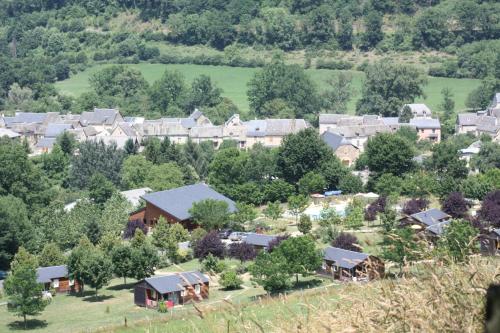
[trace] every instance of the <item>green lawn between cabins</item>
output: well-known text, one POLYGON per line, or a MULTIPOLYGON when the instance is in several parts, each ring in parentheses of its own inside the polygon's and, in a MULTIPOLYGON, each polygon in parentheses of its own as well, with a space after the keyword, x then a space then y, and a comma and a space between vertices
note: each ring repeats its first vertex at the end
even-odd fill
MULTIPOLYGON (((91 332, 100 331, 116 327, 124 327, 125 317, 129 326, 147 323, 151 321, 155 322, 172 319, 172 314, 162 314, 155 310, 135 306, 133 299, 133 286, 134 280, 127 280, 127 285, 123 286, 123 279, 113 279, 109 286, 99 291, 100 298, 96 301, 92 290, 86 290, 84 297, 61 294, 56 295, 52 301, 40 316, 30 317, 31 332, 48 332, 52 333, 79 332, 91 332)), ((215 308, 224 307, 228 301, 234 304, 247 304, 254 300, 255 296, 264 295, 265 291, 260 287, 255 287, 246 276, 242 289, 231 291, 222 290, 213 285, 210 289, 210 298, 197 305, 206 308, 215 308)), ((7 311, 6 305, 0 305, 0 332, 12 332, 19 330, 22 319, 7 311)), ((195 270, 200 270, 200 264, 196 259, 185 263, 160 270, 161 273, 195 270)), ((184 322, 184 318, 196 318, 196 312, 192 305, 174 308, 173 318, 181 318, 180 322, 184 322)), ((329 285, 332 281, 320 279, 315 276, 301 278, 301 284, 305 286, 309 283, 316 282, 315 286, 329 285)), ((228 267, 235 267, 239 265, 239 261, 233 260, 224 260, 228 267)), ((8 301, 4 297, 1 301, 8 301)))
MULTIPOLYGON (((169 65, 141 63, 127 65, 141 71, 149 84, 160 78, 166 69, 180 71, 189 83, 196 77, 202 74, 210 76, 224 92, 223 95, 231 99, 243 113, 248 112, 249 108, 246 94, 248 82, 259 69, 251 68, 182 64, 173 64, 169 65)), ((465 109, 465 100, 469 92, 479 86, 479 80, 467 79, 454 79, 429 77, 429 84, 424 88, 426 97, 417 101, 425 103, 435 112, 441 102, 441 90, 446 87, 450 88, 453 92, 457 110, 465 109)), ((97 65, 79 73, 64 81, 57 82, 56 86, 60 91, 77 97, 82 93, 89 90, 89 84, 88 79, 91 74, 108 65, 97 65)), ((350 71, 353 77, 353 87, 356 93, 349 105, 349 112, 354 113, 356 101, 360 96, 364 74, 358 71, 350 71)), ((336 71, 328 70, 309 69, 307 71, 320 89, 326 89, 325 81, 336 71)))

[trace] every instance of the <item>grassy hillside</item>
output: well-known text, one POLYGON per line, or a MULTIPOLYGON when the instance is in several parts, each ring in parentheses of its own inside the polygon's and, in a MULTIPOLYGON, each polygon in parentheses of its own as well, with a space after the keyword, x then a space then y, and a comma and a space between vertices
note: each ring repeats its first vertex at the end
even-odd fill
MULTIPOLYGON (((247 83, 258 69, 234 67, 175 64, 170 65, 141 63, 128 65, 141 71, 148 82, 152 82, 160 78, 165 69, 180 71, 189 82, 201 74, 209 75, 224 91, 223 95, 231 99, 239 108, 243 113, 247 112, 249 108, 246 94, 247 88, 247 83)), ((439 78, 429 77, 429 83, 425 88, 426 97, 418 101, 425 103, 433 110, 437 110, 441 100, 441 91, 444 87, 448 87, 453 91, 456 104, 456 109, 460 110, 465 108, 465 100, 469 92, 476 88, 479 84, 479 80, 469 79, 461 79, 439 78)), ((77 96, 90 89, 88 79, 91 74, 108 65, 98 65, 58 83, 56 85, 61 92, 77 96)), ((350 71, 353 77, 353 87, 355 90, 355 95, 349 106, 350 113, 354 113, 355 105, 356 100, 359 98, 362 86, 362 82, 364 73, 356 71, 350 71)), ((326 70, 311 69, 307 71, 320 88, 325 88, 325 80, 336 71, 326 70)))

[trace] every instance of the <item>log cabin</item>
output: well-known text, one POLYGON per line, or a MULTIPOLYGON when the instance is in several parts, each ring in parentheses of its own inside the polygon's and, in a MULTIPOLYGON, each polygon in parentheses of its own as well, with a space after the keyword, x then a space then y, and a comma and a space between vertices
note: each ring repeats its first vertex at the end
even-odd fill
POLYGON ((53 289, 58 293, 62 293, 64 292, 69 293, 76 292, 80 291, 80 286, 78 281, 74 280, 69 277, 68 271, 66 265, 62 265, 58 266, 41 267, 37 269, 37 282, 44 285, 44 291, 49 291, 53 289))
POLYGON ((422 231, 431 226, 451 219, 451 216, 442 211, 438 209, 433 208, 428 210, 416 213, 411 215, 403 216, 400 220, 400 227, 405 227, 409 226, 413 229, 422 231))
POLYGON ((254 250, 267 250, 268 247, 271 242, 277 238, 277 236, 273 235, 267 235, 254 233, 250 233, 246 235, 246 236, 243 240, 243 242, 251 245, 256 249, 254 250))
POLYGON ((201 183, 190 185, 164 191, 148 193, 141 197, 146 203, 145 207, 130 214, 129 221, 141 220, 150 228, 154 227, 161 215, 170 223, 181 223, 185 228, 192 230, 198 226, 192 221, 192 217, 189 211, 195 203, 208 199, 218 200, 226 202, 231 213, 236 211, 236 205, 232 200, 214 190, 206 184, 201 183))
POLYGON ((385 268, 384 263, 380 258, 363 253, 351 251, 333 247, 328 247, 324 250, 324 254, 322 267, 318 273, 325 276, 344 281, 366 281, 383 277, 385 268))
POLYGON ((160 302, 164 302, 169 307, 200 301, 209 297, 209 281, 208 277, 198 271, 193 271, 160 276, 154 276, 140 281, 135 284, 134 291, 134 303, 139 306, 150 308, 157 308, 160 302))

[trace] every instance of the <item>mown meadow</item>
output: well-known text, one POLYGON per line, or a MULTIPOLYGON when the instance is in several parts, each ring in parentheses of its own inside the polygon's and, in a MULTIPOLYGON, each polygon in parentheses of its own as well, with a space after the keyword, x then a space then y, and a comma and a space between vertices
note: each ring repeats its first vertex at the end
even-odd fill
MULTIPOLYGON (((252 68, 183 64, 157 64, 141 63, 125 65, 138 69, 149 83, 159 79, 165 70, 177 70, 183 74, 187 82, 191 82, 194 78, 202 74, 210 76, 223 91, 223 96, 229 98, 236 104, 243 114, 249 111, 247 96, 247 84, 259 68, 252 68)), ((424 88, 426 96, 415 101, 425 103, 434 111, 438 111, 442 99, 441 90, 446 87, 453 92, 457 111, 465 109, 465 101, 467 96, 471 91, 479 86, 480 81, 473 79, 457 79, 429 77, 428 83, 424 88)), ((63 81, 59 81, 56 85, 60 92, 77 96, 90 89, 89 80, 90 75, 108 65, 96 65, 63 81)), ((360 98, 364 74, 359 71, 347 71, 353 76, 352 87, 354 91, 353 97, 348 107, 350 113, 354 113, 356 101, 360 98)), ((338 71, 319 69, 307 69, 308 73, 321 90, 327 88, 326 81, 338 71)))

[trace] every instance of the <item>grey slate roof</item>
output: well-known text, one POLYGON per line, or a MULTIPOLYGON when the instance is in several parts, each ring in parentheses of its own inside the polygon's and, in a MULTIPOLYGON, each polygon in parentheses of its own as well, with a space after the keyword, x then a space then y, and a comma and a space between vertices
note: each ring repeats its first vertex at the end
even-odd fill
POLYGON ((210 282, 209 281, 208 277, 198 271, 193 271, 191 272, 185 272, 181 273, 162 276, 155 276, 148 278, 144 280, 159 293, 162 294, 184 290, 188 286, 210 282))
POLYGON ((324 260, 333 261, 336 266, 347 269, 351 269, 367 259, 369 256, 368 254, 346 250, 340 248, 332 247, 327 247, 324 251, 324 260))
POLYGON ((190 185, 164 191, 149 193, 141 197, 146 201, 150 203, 182 221, 191 218, 189 211, 193 204, 194 203, 207 199, 211 199, 224 201, 228 203, 230 213, 236 211, 235 203, 232 200, 217 192, 205 184, 201 183, 198 184, 190 185))
POLYGON ((351 116, 344 114, 320 114, 319 117, 319 124, 337 124, 339 120, 340 119, 344 118, 351 117, 351 116))
POLYGON ((4 128, 0 128, 0 137, 2 137, 6 136, 10 138, 15 138, 20 137, 20 134, 16 132, 9 129, 4 128))
POLYGON ((223 126, 196 126, 198 127, 193 127, 190 131, 190 137, 195 138, 223 138, 223 126))
POLYGON ((54 279, 68 277, 68 273, 67 266, 65 265, 60 265, 62 266, 57 266, 41 267, 37 269, 37 282, 40 283, 47 283, 54 279))
POLYGON ((56 141, 56 138, 46 137, 48 138, 42 138, 37 142, 36 147, 37 148, 43 149, 44 148, 51 149, 56 141))
POLYGON ((54 138, 58 136, 63 133, 63 132, 72 128, 72 125, 70 124, 50 123, 46 126, 45 135, 46 138, 50 138, 50 137, 54 138))
POLYGON ((96 108, 93 112, 84 112, 81 114, 80 121, 83 125, 112 125, 116 120, 123 121, 123 119, 120 114, 118 110, 114 109, 100 109, 96 108))
POLYGON ((431 110, 426 106, 428 105, 415 103, 413 104, 406 104, 402 107, 404 108, 406 106, 410 107, 411 110, 414 115, 419 116, 431 116, 431 110))
POLYGON ((440 129, 441 127, 440 123, 438 119, 430 118, 411 118, 409 124, 417 127, 417 129, 440 129))
POLYGON ((481 132, 487 132, 495 134, 500 130, 500 126, 496 117, 490 116, 483 116, 478 119, 477 130, 481 132))
POLYGON ((243 241, 245 243, 256 246, 268 247, 269 243, 278 237, 276 236, 270 235, 266 235, 254 233, 249 233, 243 241))
POLYGON ((351 145, 351 143, 342 136, 338 134, 327 131, 321 135, 322 140, 334 151, 336 151, 340 146, 345 145, 351 145))
POLYGON ((253 137, 262 137, 266 135, 266 131, 267 123, 265 120, 251 120, 249 121, 244 123, 245 126, 247 130, 247 135, 253 137))
POLYGON ((15 117, 13 117, 12 122, 17 123, 43 123, 47 117, 47 113, 42 113, 22 112, 16 112, 15 117))
POLYGON ((450 218, 450 216, 442 211, 438 209, 433 208, 422 212, 416 213, 411 215, 411 217, 424 224, 428 226, 430 226, 438 223, 444 219, 446 219, 450 218))
POLYGON ((203 114, 202 112, 197 109, 195 109, 195 111, 188 117, 195 120, 196 120, 200 118, 203 114))
POLYGON ((426 228, 426 232, 427 231, 437 236, 441 236, 443 233, 445 229, 445 227, 449 225, 450 224, 450 220, 446 220, 448 221, 445 221, 431 225, 426 228))
POLYGON ((459 113, 457 117, 457 121, 458 125, 467 126, 474 126, 477 124, 478 120, 479 117, 478 117, 477 113, 459 113))
POLYGON ((384 124, 387 125, 398 125, 399 123, 399 118, 397 117, 382 117, 381 119, 384 124))

